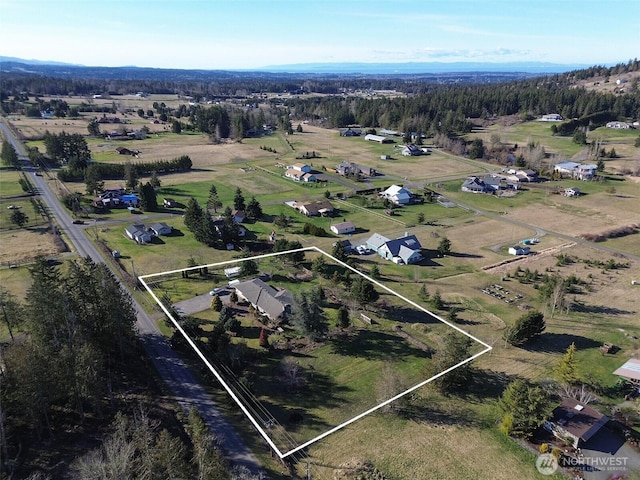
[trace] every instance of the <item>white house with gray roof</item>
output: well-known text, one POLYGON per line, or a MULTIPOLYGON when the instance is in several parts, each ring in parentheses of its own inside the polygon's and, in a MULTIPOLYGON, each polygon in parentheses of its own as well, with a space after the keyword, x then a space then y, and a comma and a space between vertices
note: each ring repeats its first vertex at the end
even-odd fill
POLYGON ((235 290, 238 298, 248 302, 262 314, 266 316, 271 320, 276 320, 286 315, 290 311, 293 300, 290 292, 285 289, 276 289, 258 278, 246 281, 235 284, 235 290))

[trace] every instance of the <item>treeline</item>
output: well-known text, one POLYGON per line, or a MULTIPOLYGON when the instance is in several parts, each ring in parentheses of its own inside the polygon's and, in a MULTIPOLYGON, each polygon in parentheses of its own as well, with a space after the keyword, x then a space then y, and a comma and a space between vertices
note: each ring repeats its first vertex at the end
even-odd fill
POLYGON ((549 113, 559 113, 565 118, 581 118, 609 111, 614 118, 637 118, 640 114, 640 89, 624 95, 605 94, 561 85, 545 78, 492 85, 435 86, 428 94, 416 95, 406 98, 386 98, 374 100, 354 97, 334 97, 290 98, 285 103, 296 118, 317 120, 324 119, 324 124, 333 127, 345 127, 354 123, 368 127, 384 127, 405 132, 410 131, 426 133, 431 136, 437 132, 466 132, 470 130, 469 118, 489 118, 497 116, 518 115, 524 119, 530 119, 549 113))
MULTIPOLYGON (((118 164, 94 162, 89 164, 85 167, 74 165, 69 165, 59 170, 57 176, 62 181, 83 181, 89 172, 91 177, 103 180, 108 179, 121 179, 125 177, 126 164, 118 164)), ((160 174, 172 173, 188 171, 192 168, 192 161, 188 155, 184 155, 170 160, 161 160, 145 162, 131 163, 131 168, 137 177, 148 175, 153 173, 160 174)))
POLYGON ((12 341, 3 346, 3 367, 0 373, 2 388, 0 394, 2 431, 2 472, 9 474, 21 464, 21 457, 35 441, 45 438, 52 439, 70 423, 81 425, 90 418, 102 418, 115 398, 114 387, 127 367, 130 356, 136 352, 134 327, 136 316, 132 301, 105 264, 95 263, 88 257, 68 264, 64 271, 42 259, 31 268, 32 283, 23 305, 5 290, 1 291, 4 322, 12 341))

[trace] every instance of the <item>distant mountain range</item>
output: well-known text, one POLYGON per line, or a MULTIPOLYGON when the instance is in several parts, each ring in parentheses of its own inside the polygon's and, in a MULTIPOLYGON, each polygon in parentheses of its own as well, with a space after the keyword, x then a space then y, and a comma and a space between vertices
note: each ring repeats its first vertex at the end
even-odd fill
MULTIPOLYGON (((230 73, 274 73, 359 75, 406 75, 483 72, 503 73, 514 72, 533 74, 551 74, 586 68, 591 65, 577 64, 561 64, 538 62, 520 62, 498 63, 464 62, 447 63, 439 62, 372 63, 346 63, 313 63, 263 66, 251 69, 229 69, 223 70, 230 73)), ((14 70, 20 70, 14 66, 20 64, 33 66, 66 67, 75 68, 128 70, 137 69, 144 71, 169 71, 182 70, 190 72, 220 72, 221 70, 195 69, 169 69, 128 66, 114 67, 86 66, 61 62, 17 58, 15 57, 0 56, 0 63, 4 64, 3 71, 14 70), (7 64, 15 67, 7 69, 7 64)))
POLYGON ((314 63, 264 66, 255 70, 276 73, 284 72, 293 73, 324 73, 347 74, 431 74, 454 73, 487 72, 503 73, 510 72, 517 72, 537 74, 552 73, 560 73, 589 67, 589 65, 571 64, 560 64, 537 62, 483 63, 477 62, 457 62, 453 63, 433 62, 407 62, 403 63, 314 63))

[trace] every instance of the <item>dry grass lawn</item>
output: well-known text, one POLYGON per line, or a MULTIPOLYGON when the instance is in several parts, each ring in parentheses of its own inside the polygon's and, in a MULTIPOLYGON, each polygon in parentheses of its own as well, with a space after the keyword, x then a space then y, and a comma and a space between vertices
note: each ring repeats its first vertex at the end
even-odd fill
MULTIPOLYGON (((459 420, 452 416, 434 421, 430 420, 428 410, 424 420, 413 421, 382 417, 378 415, 367 417, 332 435, 329 440, 312 446, 309 452, 313 463, 337 466, 348 462, 375 460, 375 466, 391 479, 424 479, 457 480, 463 479, 524 480, 540 478, 533 458, 528 464, 503 449, 494 440, 491 434, 473 427, 462 427, 453 425, 459 420)), ((314 479, 333 480, 333 469, 316 467, 312 471, 314 479)))
POLYGON ((17 263, 40 256, 55 254, 57 250, 53 242, 52 237, 46 228, 34 228, 32 229, 24 229, 4 231, 0 232, 0 243, 2 247, 0 250, 0 264, 7 265, 17 263))

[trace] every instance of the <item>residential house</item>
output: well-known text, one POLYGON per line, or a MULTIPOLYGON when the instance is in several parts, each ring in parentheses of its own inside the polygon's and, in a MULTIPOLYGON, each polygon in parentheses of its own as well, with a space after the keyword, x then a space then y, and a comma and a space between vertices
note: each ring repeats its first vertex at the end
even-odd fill
POLYGON ((562 115, 557 114, 553 113, 555 114, 547 114, 542 116, 539 120, 540 121, 548 121, 546 122, 553 121, 562 121, 563 119, 562 115))
POLYGON ((575 197, 580 195, 580 190, 576 187, 569 187, 564 190, 563 195, 569 197, 575 197))
POLYGON ((291 293, 284 289, 276 289, 258 278, 246 281, 235 284, 235 290, 239 299, 248 302, 262 314, 274 321, 283 317, 290 312, 293 301, 291 293))
POLYGON ((352 162, 342 162, 336 166, 336 173, 343 176, 352 175, 360 175, 361 171, 360 167, 356 164, 352 162))
POLYGON ((632 125, 628 123, 624 122, 616 121, 611 121, 613 122, 609 122, 606 124, 606 128, 617 129, 628 129, 632 128, 632 125))
POLYGON ((530 251, 530 247, 526 246, 514 245, 516 246, 509 247, 508 252, 509 254, 516 255, 527 255, 531 253, 530 251))
POLYGON ((380 197, 389 199, 392 202, 397 205, 407 205, 411 203, 412 193, 407 189, 401 186, 396 185, 392 185, 382 192, 379 193, 380 197))
POLYGON ((423 259, 421 245, 415 235, 406 235, 403 237, 391 240, 379 234, 375 233, 366 242, 366 246, 380 255, 381 257, 398 264, 410 264, 418 262, 423 259))
POLYGON ((296 171, 306 173, 310 173, 312 170, 311 166, 307 164, 300 163, 296 163, 292 165, 289 168, 296 171))
POLYGON ((135 224, 129 226, 125 228, 125 233, 127 237, 139 244, 149 243, 153 237, 153 233, 142 224, 135 224))
POLYGON ((342 234, 348 234, 354 232, 356 228, 354 222, 346 221, 348 222, 343 222, 331 225, 330 230, 334 233, 339 235, 342 234))
POLYGON ((359 129, 353 128, 349 128, 341 130, 340 135, 344 137, 351 137, 360 136, 361 134, 361 130, 359 129))
POLYGON ((515 176, 517 177, 520 182, 536 182, 539 180, 538 175, 536 171, 529 169, 525 169, 527 170, 519 170, 515 172, 515 176))
POLYGON ((173 232, 173 228, 165 223, 154 223, 149 227, 153 232, 156 236, 165 235, 169 235, 173 232))
POLYGON ((597 171, 597 164, 580 164, 576 169, 574 173, 574 177, 583 180, 589 180, 593 179, 596 175, 597 171))
POLYGON ((391 240, 384 236, 377 233, 374 233, 365 243, 368 249, 372 250, 376 252, 387 242, 391 240))
POLYGON ((544 424, 544 428, 552 433, 558 438, 567 441, 575 448, 586 442, 594 436, 610 420, 604 415, 587 405, 582 404, 576 400, 567 398, 563 400, 561 404, 553 410, 551 419, 544 424))
POLYGON ((482 182, 484 184, 486 191, 496 192, 501 189, 502 177, 492 174, 488 174, 483 177, 482 182))
POLYGON ((316 182, 317 178, 314 174, 308 173, 303 172, 292 168, 286 170, 285 177, 290 178, 296 181, 305 182, 316 182))
POLYGON ((368 134, 363 138, 367 141, 372 141, 377 142, 382 144, 385 143, 392 143, 392 140, 391 140, 386 137, 378 135, 370 134, 368 134))
POLYGON ((399 136, 400 134, 399 132, 392 130, 382 128, 382 129, 378 130, 381 135, 394 136, 399 136))
POLYGON ((43 110, 45 111, 41 111, 41 118, 44 119, 49 119, 53 118, 54 112, 53 112, 50 110, 43 110))
POLYGON ((561 162, 555 165, 554 166, 554 172, 558 173, 562 176, 573 177, 575 170, 580 164, 576 162, 561 162))
POLYGON ((246 219, 246 212, 243 210, 233 210, 232 215, 233 219, 235 223, 239 224, 243 223, 246 219))
POLYGON ((484 181, 477 177, 471 176, 466 179, 463 183, 461 189, 463 192, 480 193, 484 193, 490 190, 485 184, 484 181))
POLYGON ((301 213, 307 216, 330 216, 333 214, 334 208, 330 202, 325 200, 326 201, 306 202, 294 202, 292 206, 301 213))
POLYGON ((423 153, 421 149, 417 146, 414 144, 409 144, 404 147, 401 152, 403 156, 417 156, 422 154, 423 153))

